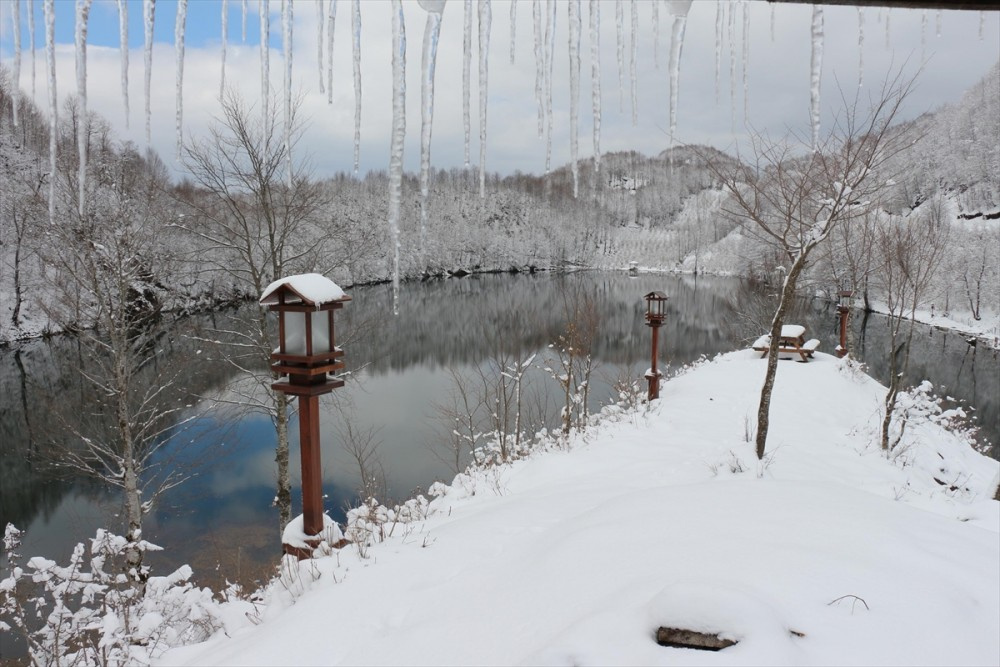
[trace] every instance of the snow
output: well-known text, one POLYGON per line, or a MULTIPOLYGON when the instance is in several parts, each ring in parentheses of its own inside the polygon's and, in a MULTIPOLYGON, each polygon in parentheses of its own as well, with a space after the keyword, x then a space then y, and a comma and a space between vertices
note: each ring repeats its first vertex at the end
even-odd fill
POLYGON ((266 287, 260 298, 260 304, 265 305, 272 305, 278 303, 277 296, 271 296, 279 287, 286 285, 304 300, 316 306, 342 299, 347 295, 336 283, 322 275, 314 273, 308 273, 284 277, 274 281, 266 287))
POLYGON ((1000 660, 996 629, 1000 624, 1000 504, 990 500, 1000 467, 931 422, 908 427, 905 452, 887 459, 875 445, 883 388, 848 362, 818 353, 810 364, 781 363, 776 381, 767 458, 760 464, 744 435, 746 417, 754 414, 766 362, 750 351, 737 351, 703 364, 663 384, 661 399, 645 410, 607 409, 599 426, 562 444, 553 443, 519 462, 458 475, 450 486, 438 485, 426 513, 399 524, 383 524, 384 539, 354 543, 333 555, 298 564, 294 592, 286 575, 268 589, 255 626, 248 618, 206 643, 166 653, 161 664, 791 664, 997 664, 1000 660), (739 643, 716 654, 658 646, 652 639, 660 626, 716 633, 739 643), (934 481, 941 467, 957 489, 934 481))
MULTIPOLYGON (((289 522, 282 534, 282 544, 300 548, 306 548, 310 546, 307 541, 317 537, 304 532, 304 516, 300 514, 289 522)), ((322 539, 332 545, 344 537, 339 526, 325 513, 322 518, 324 526, 321 535, 322 539)))

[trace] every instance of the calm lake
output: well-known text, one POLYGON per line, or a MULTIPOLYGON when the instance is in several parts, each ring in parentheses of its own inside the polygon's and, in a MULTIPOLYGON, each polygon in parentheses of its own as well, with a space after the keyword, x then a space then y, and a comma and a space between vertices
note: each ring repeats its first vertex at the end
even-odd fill
MULTIPOLYGON (((322 449, 327 510, 339 521, 358 496, 359 468, 343 447, 346 422, 355 434, 370 434, 388 497, 402 500, 438 480, 451 481, 456 456, 445 446, 454 423, 443 414, 456 390, 453 376, 483 369, 501 346, 537 352, 525 389, 532 410, 556 425, 560 399, 558 384, 544 368, 554 366, 548 346, 562 333, 570 307, 587 298, 599 317, 592 352, 598 363, 588 397, 592 411, 612 400, 614 379, 623 371, 637 380, 649 365, 650 331, 643 323, 643 294, 656 289, 669 294, 667 322, 661 334, 660 359, 674 369, 698 358, 744 347, 764 330, 772 306, 761 289, 733 279, 582 272, 573 274, 489 275, 406 284, 401 289, 399 315, 393 316, 390 286, 359 287, 350 291, 353 300, 338 315, 337 328, 352 380, 323 402, 322 449)), ((173 434, 168 450, 193 477, 161 498, 145 524, 145 538, 166 548, 151 559, 156 575, 182 563, 192 563, 198 582, 217 584, 224 577, 250 582, 265 575, 279 554, 277 512, 270 504, 274 495, 274 429, 266 415, 209 412, 212 399, 236 397, 228 388, 238 375, 212 345, 221 330, 237 330, 250 307, 181 319, 163 334, 161 360, 196 360, 185 390, 201 398, 187 400, 191 426, 173 434)), ((54 478, 41 464, 52 440, 71 441, 74 428, 65 415, 88 419, 93 390, 80 377, 81 343, 72 337, 58 337, 0 349, 0 526, 10 521, 26 532, 22 554, 66 561, 75 543, 93 536, 96 526, 117 527, 117 495, 80 476, 54 478)), ((930 380, 944 393, 972 405, 989 442, 1000 440, 1000 364, 996 351, 967 344, 962 336, 920 325, 911 358, 910 377, 930 380)), ((883 383, 888 365, 887 320, 881 316, 851 317, 856 354, 883 383)), ((799 323, 831 354, 837 343, 838 319, 833 305, 804 300, 789 321, 799 323)), ((293 423, 293 472, 298 479, 297 430, 293 423)), ((292 491, 298 513, 299 488, 292 491)))

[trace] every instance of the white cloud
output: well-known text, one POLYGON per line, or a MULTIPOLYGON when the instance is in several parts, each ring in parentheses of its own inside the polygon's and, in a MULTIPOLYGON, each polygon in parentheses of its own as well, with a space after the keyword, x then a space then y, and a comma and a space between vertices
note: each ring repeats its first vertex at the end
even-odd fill
MULTIPOLYGON (((840 105, 839 85, 849 97, 857 89, 859 16, 864 18, 864 94, 875 90, 889 70, 905 64, 911 72, 928 59, 906 111, 910 117, 955 100, 1000 58, 1000 33, 997 12, 987 12, 981 40, 979 12, 943 11, 939 38, 936 12, 929 12, 922 38, 923 11, 826 7, 823 84, 824 125, 840 105), (890 48, 886 48, 885 15, 891 16, 890 48)), ((517 61, 509 65, 509 3, 494 1, 490 49, 487 169, 503 172, 543 172, 546 143, 536 135, 535 71, 531 2, 517 4, 517 61)), ((749 82, 749 122, 754 128, 780 134, 790 127, 808 133, 810 16, 809 6, 783 5, 774 8, 775 36, 770 36, 771 5, 747 2, 750 11, 749 82)), ((696 2, 690 12, 683 51, 677 129, 678 141, 708 143, 725 149, 745 135, 741 48, 742 21, 737 16, 735 102, 731 101, 729 27, 722 52, 719 100, 716 104, 715 2, 696 2)), ((304 94, 303 114, 312 121, 305 141, 319 175, 352 169, 354 104, 349 2, 339 1, 334 56, 334 105, 318 89, 315 13, 313 2, 295 3, 294 89, 304 94)), ((630 50, 626 44, 625 111, 619 111, 614 4, 604 2, 602 8, 602 151, 636 149, 651 155, 667 147, 670 28, 671 18, 663 5, 660 11, 660 68, 653 67, 650 3, 640 1, 639 124, 631 126, 628 70, 630 50)), ((390 4, 364 1, 362 39, 363 102, 361 171, 387 168, 391 117, 391 51, 390 4)), ((462 73, 462 3, 454 0, 446 5, 438 54, 432 163, 440 169, 463 166, 462 73)), ((88 50, 89 108, 106 116, 122 136, 144 146, 143 55, 140 47, 129 52, 130 129, 125 131, 117 48, 92 46, 88 50)), ((218 38, 198 44, 190 37, 185 51, 184 126, 187 134, 200 135, 216 111, 221 61, 218 38)), ((156 43, 153 60, 152 145, 174 169, 175 52, 172 44, 156 43)), ((421 49, 425 14, 417 3, 406 2, 407 108, 406 169, 416 171, 419 163, 421 49)), ((554 98, 553 165, 569 161, 567 2, 558 2, 554 98)), ((260 83, 258 46, 241 44, 239 19, 231 20, 226 79, 250 101, 259 103, 260 83)), ((592 155, 588 2, 582 2, 580 157, 592 155)), ((58 87, 61 99, 76 90, 72 44, 62 44, 57 51, 58 87)), ((471 100, 473 165, 478 162, 478 33, 474 26, 471 100)), ((276 103, 281 103, 282 55, 280 45, 271 49, 271 79, 276 103)), ((3 61, 9 68, 12 52, 9 6, 0 10, 3 61)), ((39 47, 37 101, 45 104, 44 49, 39 47)), ((30 63, 25 52, 21 73, 21 88, 30 94, 30 63)), ((272 44, 280 44, 280 21, 272 4, 272 44)), ((166 6, 158 12, 158 25, 174 24, 166 6)), ((113 13, 93 13, 103 21, 115 20, 113 13)), ((625 39, 631 36, 626 2, 625 39)), ((141 7, 132 4, 130 13, 141 17, 141 7)), ((257 10, 251 9, 250 24, 257 24, 257 10)), ((723 3, 732 12, 736 3, 723 3)))

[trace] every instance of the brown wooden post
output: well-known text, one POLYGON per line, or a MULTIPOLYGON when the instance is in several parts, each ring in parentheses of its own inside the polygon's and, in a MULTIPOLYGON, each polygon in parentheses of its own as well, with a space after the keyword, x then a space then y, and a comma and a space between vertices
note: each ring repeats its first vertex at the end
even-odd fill
POLYGON ((299 397, 299 429, 301 461, 304 532, 308 535, 317 535, 321 533, 323 526, 322 481, 320 456, 319 415, 318 395, 304 395, 299 397))
POLYGON ((658 398, 659 382, 659 373, 657 368, 658 346, 658 326, 652 326, 652 333, 651 372, 648 377, 648 400, 651 401, 658 398))
POLYGON ((842 357, 846 356, 848 352, 847 345, 847 328, 849 308, 844 306, 838 306, 838 310, 840 318, 840 338, 837 353, 838 357, 842 357))

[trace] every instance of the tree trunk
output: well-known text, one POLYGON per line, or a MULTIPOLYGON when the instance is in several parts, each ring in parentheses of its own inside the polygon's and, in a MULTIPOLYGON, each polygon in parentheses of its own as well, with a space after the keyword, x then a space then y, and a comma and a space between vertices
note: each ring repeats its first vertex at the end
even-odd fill
POLYGON ((276 457, 277 469, 277 489, 275 499, 275 503, 279 511, 279 532, 283 532, 285 527, 291 520, 291 509, 292 505, 289 463, 288 416, 288 399, 286 395, 275 391, 275 402, 276 408, 275 423, 277 434, 276 457))
POLYGON ((794 296, 797 280, 806 263, 808 250, 795 259, 783 285, 779 305, 773 319, 770 334, 770 345, 767 360, 768 362, 757 415, 756 456, 761 461, 764 456, 769 425, 769 410, 776 373, 780 343, 780 336, 785 314, 794 296))

